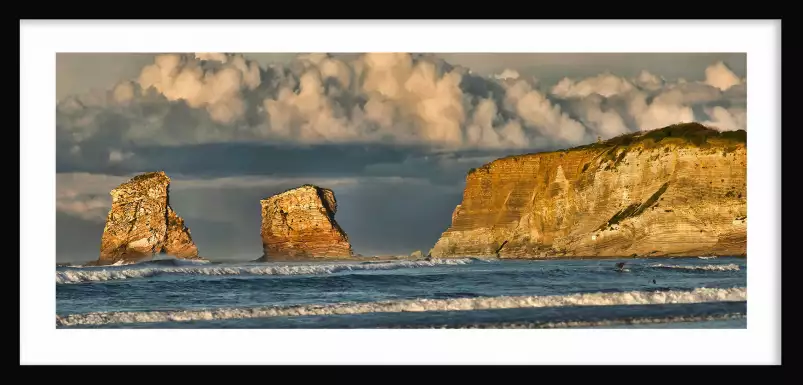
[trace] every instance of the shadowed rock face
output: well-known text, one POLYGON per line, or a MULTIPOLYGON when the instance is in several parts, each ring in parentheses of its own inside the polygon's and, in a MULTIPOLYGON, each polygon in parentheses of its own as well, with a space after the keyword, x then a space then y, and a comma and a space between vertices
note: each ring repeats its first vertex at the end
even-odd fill
POLYGON ((176 214, 169 205, 168 194, 170 179, 164 172, 153 172, 139 175, 111 191, 112 207, 109 212, 102 237, 99 264, 110 264, 121 260, 128 262, 149 258, 156 254, 165 254, 184 259, 200 259, 197 248, 192 240, 189 229, 184 225, 183 219, 176 214))
POLYGON ((746 133, 742 131, 720 133, 697 124, 681 124, 662 129, 618 137, 608 141, 563 151, 516 156, 499 159, 468 173, 462 202, 454 211, 451 224, 430 252, 433 257, 476 256, 498 256, 502 258, 592 257, 613 256, 663 256, 746 255, 746 133))
POLYGON ((273 196, 261 201, 262 213, 262 222, 261 233, 264 253, 261 260, 320 258, 348 258, 354 255, 347 236, 339 226, 334 218, 337 209, 337 205, 334 194, 331 190, 311 185, 305 185, 273 196))

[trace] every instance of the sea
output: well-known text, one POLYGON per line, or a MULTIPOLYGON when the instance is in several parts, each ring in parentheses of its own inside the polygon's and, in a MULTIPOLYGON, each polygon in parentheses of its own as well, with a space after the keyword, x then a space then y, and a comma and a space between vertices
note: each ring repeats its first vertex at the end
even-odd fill
POLYGON ((56 268, 56 324, 58 328, 252 328, 275 329, 302 328, 328 329, 371 328, 746 328, 746 258, 720 256, 711 258, 583 259, 509 260, 469 258, 340 262, 197 262, 167 258, 127 265, 98 267, 60 266, 56 268))

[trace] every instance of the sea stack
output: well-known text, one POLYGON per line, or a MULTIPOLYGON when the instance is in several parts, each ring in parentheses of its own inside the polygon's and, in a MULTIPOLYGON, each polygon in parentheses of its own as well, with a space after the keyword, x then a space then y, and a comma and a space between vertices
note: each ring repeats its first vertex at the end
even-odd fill
POLYGON ((333 259, 342 258, 352 258, 353 252, 348 237, 334 219, 337 208, 334 192, 329 189, 307 184, 261 200, 262 223, 261 232, 263 247, 262 261, 296 259, 327 258, 333 259))
POLYGON ((191 237, 190 230, 184 225, 184 220, 175 213, 169 204, 169 191, 170 179, 163 171, 139 174, 111 191, 112 203, 102 235, 100 257, 96 264, 102 265, 111 264, 121 261, 130 262, 151 258, 157 254, 164 254, 183 259, 203 259, 198 256, 198 250, 191 237))
POLYGON ((444 232, 431 251, 433 257, 485 256, 504 258, 659 256, 746 255, 747 202, 746 167, 746 132, 742 130, 721 132, 696 123, 686 123, 617 137, 609 140, 561 151, 512 156, 496 160, 468 173, 462 202, 454 209, 451 226, 444 232))

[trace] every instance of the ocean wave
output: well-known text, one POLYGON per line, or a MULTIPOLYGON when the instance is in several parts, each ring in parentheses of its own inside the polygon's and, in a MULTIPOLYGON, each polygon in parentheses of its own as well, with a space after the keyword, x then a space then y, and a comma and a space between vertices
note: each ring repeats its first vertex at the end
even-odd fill
POLYGON ((674 265, 654 264, 649 266, 654 268, 669 269, 689 270, 698 271, 736 271, 740 270, 740 266, 736 264, 718 265, 714 264, 710 265, 674 265))
POLYGON ((420 325, 411 326, 407 325, 393 326, 387 328, 425 328, 448 329, 497 329, 501 328, 508 329, 539 329, 562 328, 584 328, 629 325, 658 324, 686 322, 698 322, 732 320, 746 318, 746 314, 742 313, 730 313, 728 314, 705 315, 701 316, 686 316, 627 318, 603 320, 577 321, 518 322, 482 323, 454 326, 444 324, 420 325))
POLYGON ((475 310, 546 307, 579 306, 636 305, 693 303, 731 301, 746 301, 747 291, 743 288, 700 288, 689 291, 637 291, 614 293, 584 293, 550 296, 516 296, 434 299, 415 299, 411 300, 311 305, 278 306, 243 308, 223 308, 199 310, 156 311, 138 312, 99 312, 67 315, 63 317, 56 316, 57 326, 97 325, 131 323, 174 322, 210 320, 239 319, 296 316, 378 313, 475 310))
POLYGON ((64 270, 56 272, 56 284, 66 284, 144 278, 165 275, 225 276, 250 275, 320 275, 331 274, 343 271, 376 270, 391 270, 395 269, 429 267, 444 265, 461 265, 472 263, 473 259, 440 259, 413 261, 401 261, 360 263, 279 265, 223 266, 219 265, 203 266, 152 267, 145 264, 141 267, 132 267, 120 269, 80 270, 64 270))

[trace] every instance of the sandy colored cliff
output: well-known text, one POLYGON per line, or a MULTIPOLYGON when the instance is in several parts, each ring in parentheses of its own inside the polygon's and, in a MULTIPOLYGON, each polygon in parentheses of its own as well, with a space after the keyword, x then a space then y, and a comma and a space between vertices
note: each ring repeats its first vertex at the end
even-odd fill
POLYGON ((96 264, 111 264, 119 261, 130 262, 150 258, 157 254, 163 254, 186 259, 200 259, 197 248, 183 219, 177 215, 169 205, 169 190, 170 178, 163 172, 153 172, 139 175, 124 183, 111 191, 112 203, 102 235, 100 257, 96 264))
POLYGON ((262 221, 261 232, 263 247, 263 256, 261 260, 305 259, 310 258, 353 258, 353 251, 346 234, 337 223, 334 217, 337 210, 337 203, 332 190, 311 185, 304 185, 273 196, 261 201, 262 221))
POLYGON ((462 202, 454 211, 451 224, 430 252, 433 257, 494 256, 509 258, 656 256, 746 255, 747 202, 746 187, 746 131, 719 132, 694 123, 617 137, 607 141, 562 151, 515 156, 499 159, 468 173, 462 202))

